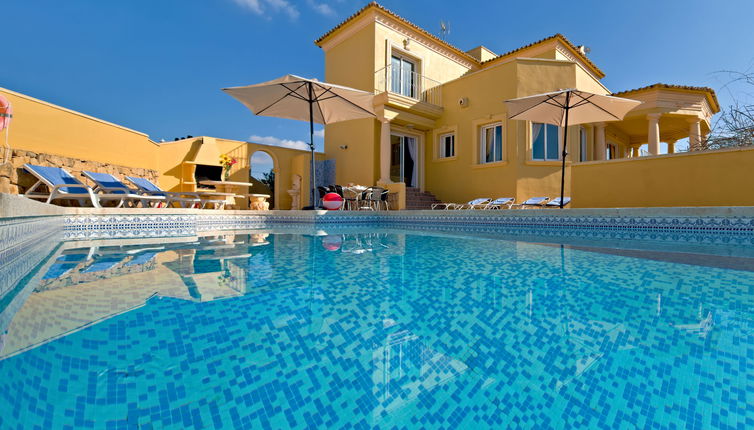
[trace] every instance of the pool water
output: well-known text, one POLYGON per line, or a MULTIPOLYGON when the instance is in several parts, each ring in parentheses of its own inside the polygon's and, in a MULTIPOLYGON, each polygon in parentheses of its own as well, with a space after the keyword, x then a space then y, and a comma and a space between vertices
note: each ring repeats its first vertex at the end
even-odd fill
POLYGON ((214 236, 122 242, 62 243, 32 277, 14 289, 16 308, 5 310, 0 365, 0 429, 158 428, 648 428, 741 429, 754 427, 754 266, 751 258, 738 258, 733 265, 718 264, 724 256, 684 260, 679 253, 633 251, 530 242, 413 231, 350 229, 339 232, 243 232, 214 236))

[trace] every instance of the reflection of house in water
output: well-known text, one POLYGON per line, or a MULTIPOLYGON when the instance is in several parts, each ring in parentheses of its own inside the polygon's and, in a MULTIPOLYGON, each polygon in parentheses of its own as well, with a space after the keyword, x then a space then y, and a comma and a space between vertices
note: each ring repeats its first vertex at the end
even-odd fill
POLYGON ((235 293, 246 294, 250 287, 266 284, 272 274, 272 270, 267 260, 264 249, 269 245, 268 234, 252 234, 248 235, 231 235, 207 237, 200 240, 196 247, 175 250, 179 258, 173 261, 165 263, 165 266, 180 276, 181 281, 185 284, 191 297, 198 300, 202 299, 199 284, 213 282, 220 286, 232 289, 235 293))
POLYGON ((253 261, 252 271, 264 266, 255 257, 269 244, 266 235, 231 235, 188 239, 176 242, 149 242, 120 246, 94 246, 82 247, 75 243, 66 244, 77 248, 66 248, 58 251, 25 288, 33 290, 12 316, 1 309, 3 321, 9 321, 0 358, 43 344, 81 328, 104 320, 142 306, 152 297, 170 297, 188 300, 212 300, 246 293, 245 283, 247 276, 238 276, 237 281, 229 282, 231 271, 242 271, 246 262, 253 261))

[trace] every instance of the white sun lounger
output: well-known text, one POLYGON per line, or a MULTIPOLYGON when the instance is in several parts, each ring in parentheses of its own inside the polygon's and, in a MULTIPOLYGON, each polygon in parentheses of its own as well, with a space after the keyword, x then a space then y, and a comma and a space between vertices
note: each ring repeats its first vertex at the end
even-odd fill
POLYGON ((431 208, 434 210, 437 209, 451 210, 452 209, 478 209, 489 203, 492 200, 489 198, 479 198, 470 201, 466 203, 437 203, 433 204, 431 208))
MULTIPOLYGON (((546 203, 545 207, 549 208, 556 207, 560 208, 560 197, 558 197, 546 203)), ((571 199, 570 197, 563 197, 563 205, 564 207, 568 205, 570 203, 571 199)))
POLYGON ((483 209, 501 209, 504 207, 510 209, 515 202, 515 198, 511 197, 502 197, 489 202, 483 209))
POLYGON ((182 208, 198 207, 203 205, 201 200, 196 193, 186 193, 170 192, 164 191, 147 179, 139 177, 125 176, 126 179, 137 187, 139 192, 141 192, 151 196, 161 196, 165 198, 167 206, 169 206, 173 203, 178 203, 182 208))
POLYGON ((528 207, 537 207, 541 208, 545 206, 546 203, 549 199, 549 197, 534 197, 525 201, 520 204, 515 204, 511 207, 521 208, 520 209, 528 207))
POLYGON ((117 207, 121 207, 124 203, 126 199, 126 194, 95 194, 92 189, 77 179, 64 169, 56 167, 42 166, 28 164, 24 164, 24 169, 28 172, 35 176, 39 180, 23 195, 32 199, 43 200, 47 203, 51 203, 57 200, 77 200, 82 207, 89 201, 95 208, 101 208, 100 201, 117 201, 117 207), (49 189, 49 192, 42 192, 38 189, 44 185, 49 189))
POLYGON ((113 175, 106 173, 99 173, 87 171, 83 171, 82 174, 89 179, 93 181, 96 185, 93 190, 96 193, 102 193, 124 195, 125 202, 134 207, 140 203, 143 207, 147 207, 150 203, 155 204, 167 201, 165 196, 154 196, 141 194, 137 191, 129 188, 113 175))

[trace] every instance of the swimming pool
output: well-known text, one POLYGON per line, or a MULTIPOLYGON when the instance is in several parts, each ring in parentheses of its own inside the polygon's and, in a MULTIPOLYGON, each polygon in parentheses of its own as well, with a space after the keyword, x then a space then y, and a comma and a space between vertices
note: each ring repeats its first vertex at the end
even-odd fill
POLYGON ((754 422, 754 258, 746 248, 724 245, 681 253, 670 244, 598 242, 553 237, 520 239, 486 231, 474 234, 354 226, 349 228, 256 230, 195 237, 60 243, 37 270, 6 295, 0 328, 6 331, 0 356, 0 428, 509 428, 752 428, 754 422))

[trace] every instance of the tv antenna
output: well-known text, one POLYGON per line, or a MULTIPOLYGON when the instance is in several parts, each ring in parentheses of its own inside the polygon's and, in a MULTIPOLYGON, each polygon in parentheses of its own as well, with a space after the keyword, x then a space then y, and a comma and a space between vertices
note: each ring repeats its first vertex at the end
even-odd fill
POLYGON ((450 22, 444 20, 440 20, 440 31, 442 40, 446 40, 448 35, 449 33, 450 35, 450 22))

